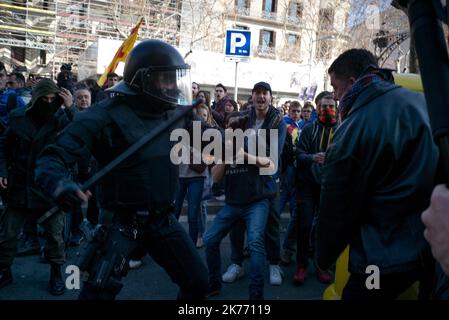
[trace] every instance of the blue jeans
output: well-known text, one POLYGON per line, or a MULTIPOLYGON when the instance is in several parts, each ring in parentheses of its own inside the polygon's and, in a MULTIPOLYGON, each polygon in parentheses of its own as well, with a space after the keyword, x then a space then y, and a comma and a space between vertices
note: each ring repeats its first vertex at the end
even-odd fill
POLYGON ((286 171, 281 177, 280 209, 280 213, 282 213, 287 203, 289 204, 290 214, 290 219, 289 223, 287 227, 286 235, 282 246, 284 250, 290 253, 295 252, 297 232, 296 229, 297 212, 296 207, 296 202, 295 169, 293 166, 289 166, 286 171))
POLYGON ((203 200, 202 202, 201 200, 201 208, 200 219, 198 219, 198 228, 199 236, 203 236, 205 233, 207 226, 207 200, 203 200))
POLYGON ((263 297, 265 257, 264 237, 268 214, 268 200, 262 200, 246 206, 233 206, 226 204, 224 208, 217 214, 211 226, 204 236, 204 241, 206 245, 206 258, 209 270, 209 282, 210 286, 218 286, 221 282, 221 265, 220 244, 222 240, 239 220, 244 219, 247 229, 248 245, 250 253, 250 279, 249 296, 263 297))
MULTIPOLYGON (((269 199, 269 212, 265 232, 265 246, 267 259, 271 265, 277 265, 280 261, 280 222, 279 199, 279 189, 274 198, 269 199)), ((243 252, 244 244, 245 223, 241 219, 233 228, 230 233, 231 251, 231 261, 235 264, 242 265, 244 258, 243 252)))
POLYGON ((175 205, 175 215, 178 220, 182 210, 182 208, 184 199, 187 193, 188 209, 188 213, 187 211, 189 230, 189 235, 195 245, 197 240, 199 230, 198 225, 200 218, 201 210, 200 206, 201 202, 204 184, 204 177, 196 177, 194 178, 179 178, 179 187, 176 198, 175 205))

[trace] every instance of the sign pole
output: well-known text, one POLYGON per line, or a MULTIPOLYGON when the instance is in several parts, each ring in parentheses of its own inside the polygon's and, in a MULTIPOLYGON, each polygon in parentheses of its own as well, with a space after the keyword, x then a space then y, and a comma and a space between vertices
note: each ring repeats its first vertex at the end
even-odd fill
POLYGON ((238 69, 238 61, 236 61, 235 64, 235 78, 234 95, 234 101, 238 102, 237 101, 238 89, 237 85, 238 69))

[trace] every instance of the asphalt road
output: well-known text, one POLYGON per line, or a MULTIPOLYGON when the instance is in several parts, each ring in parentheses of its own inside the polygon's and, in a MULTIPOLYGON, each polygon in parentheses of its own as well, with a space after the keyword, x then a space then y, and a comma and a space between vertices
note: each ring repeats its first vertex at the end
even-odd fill
MULTIPOLYGON (((25 257, 16 257, 12 269, 14 280, 12 285, 0 289, 0 300, 73 300, 77 298, 78 290, 67 290, 64 295, 55 297, 50 295, 47 290, 49 274, 49 266, 39 262, 39 256, 29 256, 25 257)), ((123 281, 124 287, 116 299, 122 300, 170 300, 176 298, 177 286, 173 284, 163 269, 156 264, 151 258, 147 256, 142 267, 136 270, 131 270, 128 275, 123 281)), ((266 268, 265 299, 274 300, 319 300, 326 285, 319 283, 313 271, 313 266, 310 266, 309 275, 304 285, 298 287, 293 285, 291 280, 295 271, 295 262, 292 266, 282 267, 284 274, 284 283, 280 286, 273 286, 268 283, 268 267, 266 268)), ((211 300, 248 300, 248 292, 249 279, 248 275, 249 265, 247 260, 244 265, 246 270, 246 276, 231 284, 224 284, 220 295, 211 298, 211 300)), ((221 248, 223 272, 229 264, 230 252, 229 238, 227 237, 223 240, 221 248)), ((76 248, 71 247, 68 251, 67 266, 75 261, 76 248)), ((283 214, 282 221, 282 228, 284 231, 288 221, 288 215, 283 214)), ((186 229, 187 227, 185 216, 181 216, 181 222, 186 229)), ((204 247, 199 250, 204 260, 204 247)), ((209 216, 207 220, 212 220, 214 216, 209 216)), ((281 235, 282 239, 286 233, 282 231, 281 235)))

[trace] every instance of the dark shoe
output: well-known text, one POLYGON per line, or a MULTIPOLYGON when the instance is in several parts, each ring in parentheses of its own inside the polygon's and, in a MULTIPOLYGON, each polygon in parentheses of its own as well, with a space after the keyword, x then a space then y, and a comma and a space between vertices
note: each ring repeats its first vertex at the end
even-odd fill
POLYGON ((0 288, 11 284, 13 279, 12 276, 11 270, 8 266, 8 268, 0 269, 0 288))
POLYGON ((206 298, 208 298, 214 296, 219 295, 221 290, 221 283, 219 283, 215 284, 209 285, 208 292, 207 290, 206 298))
POLYGON ((300 285, 304 284, 307 272, 305 267, 303 266, 301 266, 297 268, 297 270, 294 275, 293 281, 294 285, 300 285))
POLYGON ((38 254, 40 251, 40 245, 38 240, 37 237, 33 237, 25 235, 25 236, 20 239, 17 248, 18 248, 17 255, 18 256, 24 256, 38 254))
POLYGON ((51 267, 51 272, 49 284, 49 290, 50 294, 55 295, 61 295, 63 294, 65 290, 65 286, 61 273, 61 266, 56 264, 52 264, 51 267))

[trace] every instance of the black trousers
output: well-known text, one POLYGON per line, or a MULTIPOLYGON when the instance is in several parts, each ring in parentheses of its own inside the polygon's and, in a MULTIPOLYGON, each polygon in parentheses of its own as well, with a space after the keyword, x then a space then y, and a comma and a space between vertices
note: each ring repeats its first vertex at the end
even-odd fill
MULTIPOLYGON (((184 229, 177 220, 174 215, 170 214, 158 217, 154 217, 143 227, 138 229, 137 245, 144 249, 168 274, 173 282, 179 286, 178 298, 188 300, 197 300, 204 299, 206 295, 208 287, 208 273, 207 268, 190 238, 184 229)), ((113 300, 119 292, 110 292, 107 290, 100 290, 89 283, 85 283, 79 296, 80 300, 113 300)), ((131 256, 133 249, 127 256, 131 256)))
POLYGON ((296 224, 297 244, 296 259, 298 267, 300 266, 307 267, 310 254, 311 245, 314 248, 315 239, 311 235, 314 217, 319 206, 320 194, 320 187, 318 184, 310 182, 304 182, 297 188, 297 217, 296 224))

